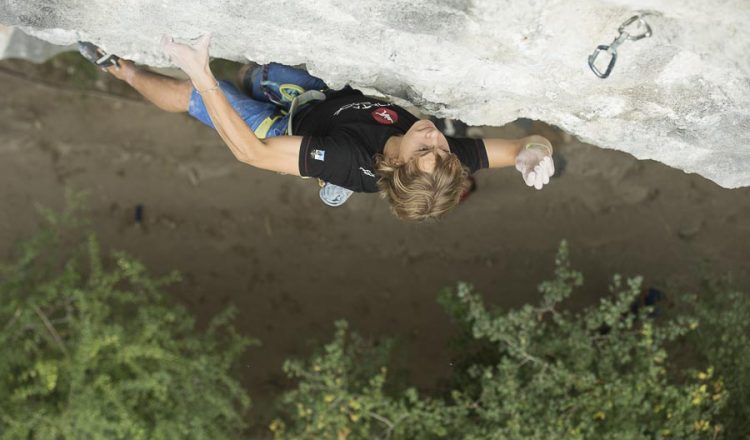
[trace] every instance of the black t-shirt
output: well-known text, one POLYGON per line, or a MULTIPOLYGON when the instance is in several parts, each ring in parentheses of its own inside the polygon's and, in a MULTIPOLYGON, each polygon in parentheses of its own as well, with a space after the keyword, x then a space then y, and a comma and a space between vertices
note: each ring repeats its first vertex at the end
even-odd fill
MULTIPOLYGON (((413 115, 395 104, 365 96, 360 91, 347 87, 341 90, 329 93, 326 100, 309 106, 295 115, 293 133, 303 136, 299 157, 299 169, 302 176, 316 177, 339 186, 358 192, 377 192, 377 179, 374 169, 374 156, 383 152, 387 140, 394 135, 403 135, 418 119, 413 115)), ((473 173, 479 169, 488 167, 487 153, 482 139, 447 138, 451 151, 473 173)))

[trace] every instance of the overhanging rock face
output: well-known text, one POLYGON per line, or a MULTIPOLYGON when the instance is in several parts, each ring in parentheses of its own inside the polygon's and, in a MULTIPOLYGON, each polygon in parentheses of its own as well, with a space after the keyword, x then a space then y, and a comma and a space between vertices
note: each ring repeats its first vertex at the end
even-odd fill
POLYGON ((501 125, 522 116, 552 123, 596 145, 625 151, 641 159, 654 159, 689 172, 696 172, 728 188, 750 185, 750 3, 746 0, 711 2, 703 0, 527 0, 391 0, 386 2, 351 0, 256 0, 252 2, 229 0, 0 0, 0 23, 17 26, 38 37, 57 44, 69 44, 79 39, 92 41, 117 54, 153 65, 167 65, 157 43, 164 32, 178 39, 191 39, 209 31, 214 34, 211 55, 236 60, 273 61, 305 65, 335 88, 346 83, 406 99, 432 113, 478 125, 501 125), (613 74, 607 79, 598 79, 587 66, 587 57, 598 44, 609 44, 617 35, 617 27, 637 11, 648 12, 646 19, 653 29, 653 37, 622 44, 613 74))
POLYGON ((75 50, 75 46, 71 47, 55 45, 49 43, 28 35, 15 28, 0 25, 0 58, 16 58, 29 60, 35 62, 42 62, 56 54, 64 51, 75 50))

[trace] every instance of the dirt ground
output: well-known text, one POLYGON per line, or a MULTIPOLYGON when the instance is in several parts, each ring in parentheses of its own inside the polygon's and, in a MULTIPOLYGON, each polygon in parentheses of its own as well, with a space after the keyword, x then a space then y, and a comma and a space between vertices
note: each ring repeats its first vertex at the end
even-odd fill
MULTIPOLYGON (((417 385, 427 388, 451 372, 446 344, 452 328, 435 300, 438 291, 461 280, 472 282, 490 303, 511 307, 538 299, 536 285, 550 275, 555 251, 561 239, 569 239, 574 266, 583 271, 587 282, 573 300, 574 305, 587 304, 606 294, 611 274, 644 275, 647 283, 675 296, 695 278, 697 265, 705 260, 716 272, 732 271, 740 285, 748 287, 750 188, 726 190, 703 178, 650 161, 638 161, 628 154, 584 144, 538 122, 530 130, 548 136, 567 160, 566 171, 541 192, 526 187, 515 169, 481 170, 476 176, 480 190, 440 223, 417 225, 401 223, 390 214, 386 203, 374 195, 356 194, 341 208, 329 208, 319 201, 316 182, 254 169, 235 161, 216 133, 185 115, 163 113, 102 76, 91 77, 61 63, 43 68, 16 61, 2 61, 0 75, 0 258, 8 257, 15 242, 31 235, 40 223, 34 204, 62 208, 65 186, 87 190, 91 222, 105 248, 124 250, 142 260, 158 275, 177 268, 185 281, 169 290, 194 313, 204 319, 232 303, 241 310, 240 331, 263 341, 263 346, 249 351, 243 360, 244 378, 260 415, 268 409, 269 399, 287 384, 280 369, 283 359, 309 355, 311 340, 325 341, 331 336, 333 320, 344 318, 365 335, 398 337, 403 343, 395 359, 417 385), (134 209, 139 204, 144 206, 143 226, 134 223, 134 209)), ((526 134, 520 123, 486 130, 484 135, 518 137, 526 134)))

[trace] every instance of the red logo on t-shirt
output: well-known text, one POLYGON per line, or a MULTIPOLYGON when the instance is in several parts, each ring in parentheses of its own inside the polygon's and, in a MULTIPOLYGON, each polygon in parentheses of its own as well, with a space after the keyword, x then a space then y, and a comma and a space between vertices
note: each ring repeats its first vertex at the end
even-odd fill
POLYGON ((398 114, 394 110, 387 108, 381 107, 371 112, 372 117, 379 123, 387 125, 395 124, 398 120, 398 114))

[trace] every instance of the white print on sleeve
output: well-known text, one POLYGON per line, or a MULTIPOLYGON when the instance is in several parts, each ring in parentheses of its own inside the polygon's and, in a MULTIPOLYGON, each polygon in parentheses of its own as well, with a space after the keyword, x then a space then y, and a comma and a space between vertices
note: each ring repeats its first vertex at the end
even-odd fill
POLYGON ((366 102, 360 102, 348 104, 338 109, 334 114, 334 116, 338 116, 342 111, 350 109, 359 110, 366 110, 379 107, 386 107, 391 106, 391 104, 373 103, 368 101, 366 102))
POLYGON ((368 176, 374 178, 376 177, 374 173, 371 170, 367 169, 364 168, 360 166, 359 169, 363 174, 368 176))
POLYGON ((325 150, 313 149, 310 154, 313 159, 320 161, 324 161, 325 159, 325 150))

